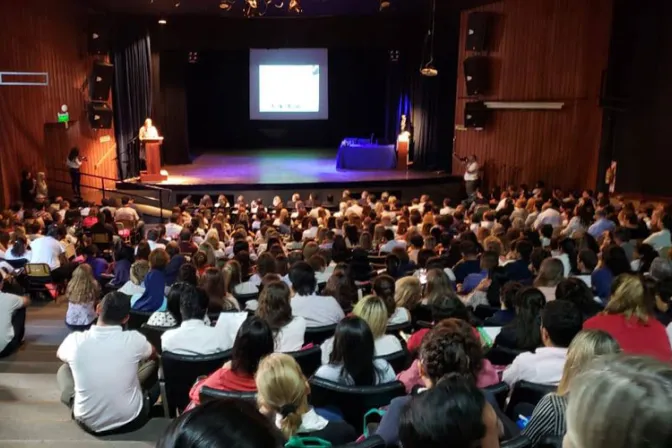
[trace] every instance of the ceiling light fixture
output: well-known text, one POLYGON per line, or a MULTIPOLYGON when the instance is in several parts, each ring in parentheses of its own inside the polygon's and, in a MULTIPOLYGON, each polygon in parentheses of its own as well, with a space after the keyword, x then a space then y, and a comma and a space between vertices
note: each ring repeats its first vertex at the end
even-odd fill
POLYGON ((432 0, 432 7, 431 24, 427 34, 423 48, 423 53, 422 64, 420 70, 420 72, 423 76, 434 77, 438 75, 438 70, 434 65, 434 44, 435 26, 436 4, 436 0, 432 0), (424 54, 425 50, 429 52, 427 59, 424 54))
POLYGON ((391 1, 387 0, 380 0, 380 10, 381 12, 387 10, 391 5, 391 1))
POLYGON ((289 6, 288 7, 288 11, 297 14, 301 14, 303 11, 300 2, 300 0, 290 0, 289 6))
POLYGON ((167 20, 165 18, 161 18, 158 20, 158 24, 162 25, 166 25, 167 24, 167 20))
POLYGON ((224 11, 228 11, 231 10, 235 1, 235 0, 232 2, 226 0, 222 0, 221 2, 220 0, 219 8, 224 11))

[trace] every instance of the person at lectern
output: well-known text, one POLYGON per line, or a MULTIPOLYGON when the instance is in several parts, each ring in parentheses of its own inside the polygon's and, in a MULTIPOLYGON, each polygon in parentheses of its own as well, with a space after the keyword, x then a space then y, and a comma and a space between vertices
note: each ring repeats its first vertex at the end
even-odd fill
POLYGON ((157 128, 154 126, 151 118, 147 118, 142 126, 139 131, 138 137, 141 142, 139 155, 141 170, 146 169, 146 150, 145 146, 144 141, 150 139, 155 139, 159 138, 159 134, 157 128))

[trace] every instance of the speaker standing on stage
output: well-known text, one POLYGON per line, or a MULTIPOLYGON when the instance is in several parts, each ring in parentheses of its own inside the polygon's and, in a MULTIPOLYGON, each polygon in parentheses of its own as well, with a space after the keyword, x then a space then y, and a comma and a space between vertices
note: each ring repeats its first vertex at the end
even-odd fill
POLYGON ((71 178, 71 182, 73 193, 77 198, 81 198, 81 173, 80 169, 83 162, 87 160, 87 157, 80 157, 78 148, 74 146, 71 150, 68 156, 66 163, 69 169, 70 174, 71 178))
POLYGON ((141 161, 146 163, 146 154, 145 149, 144 140, 151 139, 155 139, 159 138, 159 134, 157 128, 153 124, 151 118, 147 118, 144 123, 144 125, 140 128, 138 137, 141 142, 140 152, 139 157, 141 161))
POLYGON ((465 167, 464 179, 465 183, 466 192, 469 200, 471 200, 475 194, 478 187, 479 179, 479 166, 476 155, 472 155, 464 158, 459 157, 456 153, 453 153, 454 157, 461 161, 465 167))

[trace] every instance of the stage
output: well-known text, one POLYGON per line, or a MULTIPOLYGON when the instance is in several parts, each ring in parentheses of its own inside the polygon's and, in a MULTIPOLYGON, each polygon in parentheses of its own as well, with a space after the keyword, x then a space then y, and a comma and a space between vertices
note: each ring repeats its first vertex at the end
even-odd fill
MULTIPOLYGON (((242 194, 253 197, 261 197, 267 200, 277 194, 287 200, 294 191, 306 194, 310 191, 319 195, 334 194, 338 198, 342 189, 379 191, 389 190, 398 195, 413 197, 421 192, 441 191, 443 195, 452 197, 458 194, 461 178, 444 172, 411 170, 406 171, 388 170, 369 171, 336 170, 336 149, 285 148, 281 149, 219 151, 204 151, 195 156, 191 164, 162 166, 169 173, 166 181, 147 184, 170 189, 178 199, 188 194, 242 194)), ((144 185, 138 182, 117 184, 118 191, 143 189, 144 185)))

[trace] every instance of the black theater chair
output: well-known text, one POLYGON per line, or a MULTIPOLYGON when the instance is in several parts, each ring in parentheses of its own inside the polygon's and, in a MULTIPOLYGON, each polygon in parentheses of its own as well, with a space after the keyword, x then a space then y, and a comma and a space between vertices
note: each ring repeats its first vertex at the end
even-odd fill
POLYGON ((312 343, 316 345, 322 344, 326 340, 334 336, 337 324, 328 325, 317 327, 306 327, 304 335, 304 343, 307 344, 312 343))
MULTIPOLYGON (((156 348, 157 352, 161 353, 162 350, 161 345, 161 337, 163 333, 172 328, 165 327, 160 327, 150 326, 145 323, 143 323, 138 331, 143 334, 152 345, 156 348)), ((173 327, 174 328, 178 327, 173 327)))
POLYGON ((563 448, 563 436, 545 436, 540 442, 538 446, 540 448, 563 448))
POLYGON ((129 315, 129 319, 126 325, 127 330, 139 330, 143 324, 146 324, 153 312, 147 312, 143 311, 131 310, 129 315))
POLYGON ((293 352, 286 353, 294 358, 300 366, 305 377, 308 378, 313 375, 316 370, 321 366, 321 346, 314 346, 314 347, 293 352))
POLYGON ((410 365, 410 356, 404 344, 403 350, 383 356, 375 357, 378 359, 384 359, 390 364, 394 371, 398 374, 402 372, 407 369, 410 365))
POLYGON ((523 351, 512 349, 506 347, 498 346, 493 346, 486 354, 485 356, 493 365, 504 366, 510 365, 517 356, 524 352, 523 351))
POLYGON ((202 404, 211 401, 221 399, 239 399, 256 403, 257 392, 239 392, 225 391, 205 386, 203 386, 200 391, 200 403, 202 404))
POLYGON ((335 406, 341 411, 345 420, 356 428, 361 428, 364 416, 369 410, 389 405, 392 399, 405 395, 405 386, 399 381, 373 386, 346 386, 316 377, 312 377, 309 381, 311 387, 310 402, 315 407, 335 406))
POLYGON ((557 390, 557 386, 553 385, 541 384, 534 383, 522 380, 518 382, 513 386, 510 400, 506 408, 506 414, 512 421, 517 421, 519 415, 523 415, 527 417, 531 416, 533 409, 541 399, 547 394, 557 390))
POLYGON ((346 445, 342 445, 337 448, 385 448, 386 446, 385 442, 380 435, 373 435, 360 442, 353 442, 346 445))
POLYGON ((508 397, 510 390, 508 384, 504 382, 501 382, 494 385, 488 386, 483 389, 483 390, 493 394, 500 408, 500 409, 504 410, 506 406, 506 401, 508 397))
POLYGON ((518 436, 509 440, 503 441, 499 444, 501 448, 531 448, 533 445, 531 441, 527 437, 523 436, 518 436))
POLYGON ((412 323, 413 322, 409 321, 404 323, 389 325, 387 326, 386 331, 387 334, 392 334, 397 335, 402 331, 407 332, 405 333, 410 333, 412 329, 412 323))
POLYGON ((224 352, 210 355, 192 356, 187 356, 166 352, 161 354, 161 369, 159 377, 164 410, 167 417, 174 417, 178 412, 182 412, 190 402, 189 391, 199 377, 206 376, 216 371, 231 359, 231 350, 224 352))
POLYGON ((254 292, 256 293, 244 294, 233 294, 237 301, 238 301, 241 310, 245 310, 246 304, 248 301, 253 300, 258 300, 259 292, 254 292))

